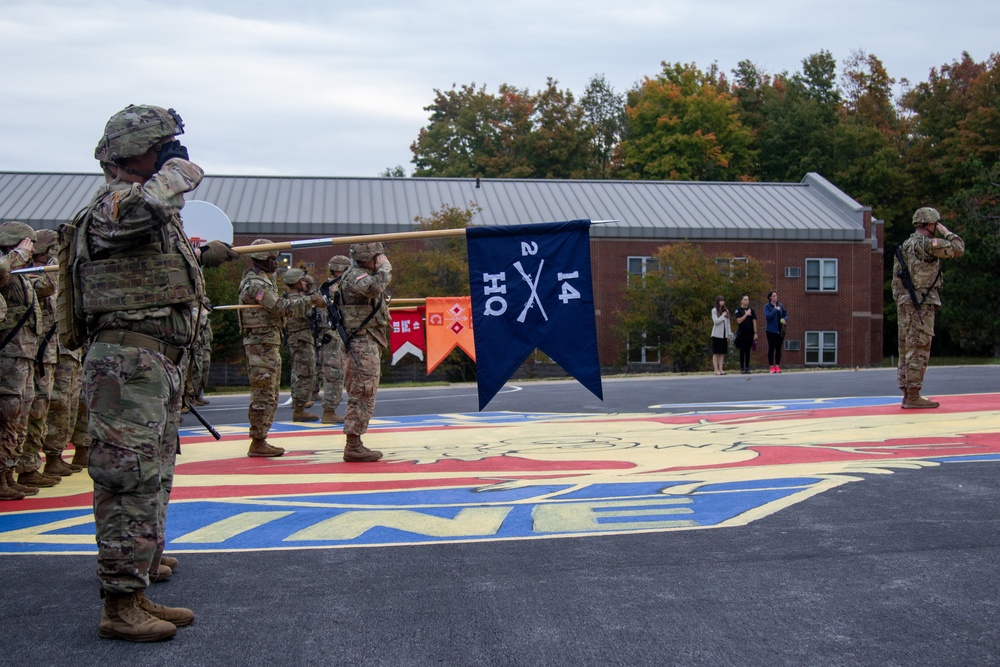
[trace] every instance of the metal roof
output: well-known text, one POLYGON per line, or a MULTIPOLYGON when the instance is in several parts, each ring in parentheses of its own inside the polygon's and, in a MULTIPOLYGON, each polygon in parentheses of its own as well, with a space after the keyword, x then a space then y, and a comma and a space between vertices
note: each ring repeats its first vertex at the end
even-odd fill
MULTIPOLYGON (((345 178, 245 176, 208 176, 188 198, 204 200, 222 209, 231 218, 236 235, 274 234, 315 237, 408 231, 414 228, 416 216, 427 218, 446 205, 464 208, 473 202, 483 210, 472 220, 475 225, 495 226, 576 219, 619 220, 591 228, 593 237, 652 239, 857 241, 865 239, 864 214, 867 210, 817 174, 810 173, 799 183, 477 179, 457 178, 345 178)), ((84 206, 103 180, 99 174, 0 172, 0 220, 20 220, 38 228, 55 228, 84 206)))

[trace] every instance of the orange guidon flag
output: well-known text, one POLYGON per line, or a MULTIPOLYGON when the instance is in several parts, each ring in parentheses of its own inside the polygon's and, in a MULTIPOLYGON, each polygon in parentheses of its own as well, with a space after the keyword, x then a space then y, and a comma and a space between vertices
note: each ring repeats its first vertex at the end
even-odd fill
POLYGON ((460 347, 474 362, 476 358, 470 297, 426 298, 426 324, 425 328, 426 342, 426 357, 427 373, 430 374, 456 346, 460 347))

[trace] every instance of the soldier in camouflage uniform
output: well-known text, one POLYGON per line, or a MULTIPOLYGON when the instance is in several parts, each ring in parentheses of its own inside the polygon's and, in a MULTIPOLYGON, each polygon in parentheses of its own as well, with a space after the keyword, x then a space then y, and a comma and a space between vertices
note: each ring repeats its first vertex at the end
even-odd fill
MULTIPOLYGON (((21 500, 27 494, 38 494, 38 487, 21 485, 14 479, 14 470, 21 452, 21 443, 34 390, 33 379, 33 366, 42 325, 40 311, 31 281, 24 275, 9 275, 7 284, 0 291, 7 308, 6 316, 0 324, 0 500, 21 500)), ((10 271, 30 265, 37 235, 31 227, 23 223, 11 221, 0 224, 0 256, 4 256, 10 271)))
POLYGON ((75 423, 71 421, 72 429, 70 440, 74 447, 74 453, 70 464, 84 468, 89 466, 89 451, 91 443, 88 427, 89 416, 86 404, 82 395, 82 360, 86 355, 86 346, 79 350, 81 357, 81 389, 80 396, 75 413, 75 423))
MULTIPOLYGON (((326 423, 343 423, 345 419, 336 412, 342 400, 344 381, 344 345, 339 333, 330 328, 329 319, 324 311, 321 318, 322 326, 318 356, 323 388, 323 412, 321 422, 326 423)), ((331 294, 335 294, 339 283, 343 275, 351 265, 350 259, 342 255, 335 255, 328 263, 329 278, 322 287, 331 294)))
POLYGON ((373 462, 382 458, 382 452, 369 449, 362 444, 361 437, 366 431, 373 412, 381 370, 381 351, 388 347, 390 320, 387 301, 384 293, 391 280, 391 265, 385 256, 383 244, 377 243, 356 243, 349 248, 354 264, 341 278, 337 293, 346 329, 351 336, 350 350, 345 352, 345 383, 348 399, 344 428, 346 443, 343 457, 345 462, 373 462), (349 351, 358 357, 359 363, 355 362, 349 351))
MULTIPOLYGON (((315 385, 316 355, 316 340, 314 336, 314 309, 311 305, 304 315, 289 315, 285 321, 286 340, 291 357, 291 391, 293 406, 292 421, 315 421, 319 419, 318 415, 305 411, 315 385)), ((288 288, 290 295, 307 296, 308 288, 305 271, 298 268, 291 268, 283 275, 283 281, 288 288)))
POLYGON ((211 303, 207 301, 203 304, 204 314, 204 323, 201 328, 200 343, 201 359, 200 368, 201 374, 197 382, 198 390, 193 399, 195 406, 209 405, 210 401, 204 397, 204 391, 209 385, 209 380, 211 364, 211 357, 212 345, 214 338, 213 330, 209 316, 211 312, 211 303))
MULTIPOLYGON (((50 487, 60 482, 63 473, 41 472, 41 454, 47 435, 47 420, 53 380, 58 359, 58 341, 55 317, 56 286, 55 273, 36 273, 30 275, 40 310, 42 321, 42 334, 39 338, 33 372, 34 394, 28 413, 28 419, 17 468, 19 484, 35 487, 50 487)), ((33 253, 33 266, 40 267, 56 262, 55 252, 58 242, 58 236, 54 230, 39 230, 33 253)), ((67 468, 64 472, 68 476, 72 471, 67 468)))
POLYGON ((76 218, 72 290, 77 312, 85 316, 85 333, 90 342, 83 368, 83 391, 89 415, 88 428, 91 441, 88 472, 94 483, 93 501, 98 551, 98 573, 105 601, 99 628, 100 637, 153 642, 173 637, 177 627, 192 624, 195 615, 188 609, 155 604, 144 595, 152 575, 177 562, 162 556, 168 499, 173 480, 186 355, 197 335, 198 307, 205 295, 201 266, 214 266, 240 257, 226 244, 215 240, 194 251, 179 218, 185 194, 201 182, 204 171, 188 159, 187 149, 174 137, 183 133, 183 122, 173 109, 131 105, 111 117, 95 151, 107 181, 97 191, 83 213, 76 218))
POLYGON ((81 392, 82 370, 82 358, 80 349, 72 350, 59 345, 58 362, 55 369, 47 419, 47 434, 43 446, 46 462, 43 470, 44 474, 65 476, 81 471, 84 466, 63 460, 62 455, 71 438, 73 428, 76 421, 81 392))
POLYGON ((941 305, 939 290, 942 284, 941 259, 962 257, 965 250, 964 240, 941 224, 939 211, 925 206, 917 210, 912 218, 916 230, 900 247, 901 254, 910 274, 913 290, 918 302, 914 303, 909 290, 904 284, 899 257, 894 258, 892 288, 894 301, 897 305, 899 362, 897 372, 899 386, 903 393, 902 408, 936 408, 940 403, 923 398, 920 394, 930 355, 936 310, 941 305))
MULTIPOLYGON (((276 457, 285 453, 283 448, 270 445, 266 439, 277 408, 281 370, 280 350, 282 329, 286 316, 304 316, 312 306, 323 302, 322 297, 291 294, 282 298, 271 276, 277 269, 277 250, 248 253, 253 263, 242 278, 239 289, 239 303, 258 307, 238 311, 249 375, 251 394, 248 414, 251 440, 248 457, 276 457)), ((251 245, 270 244, 268 239, 257 239, 251 245)))

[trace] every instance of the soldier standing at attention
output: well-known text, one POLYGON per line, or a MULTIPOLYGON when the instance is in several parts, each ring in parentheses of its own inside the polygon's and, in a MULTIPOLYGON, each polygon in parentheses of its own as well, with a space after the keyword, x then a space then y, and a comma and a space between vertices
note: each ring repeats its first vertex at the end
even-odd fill
MULTIPOLYGON (((271 276, 277 269, 277 250, 248 253, 253 263, 242 278, 239 289, 239 304, 261 306, 238 311, 249 375, 251 394, 248 414, 251 440, 248 457, 277 457, 285 453, 283 448, 270 445, 266 440, 277 407, 281 369, 280 349, 281 341, 280 333, 287 316, 304 316, 313 305, 325 305, 323 298, 318 295, 309 296, 294 294, 282 298, 271 276)), ((271 244, 268 239, 257 239, 251 245, 271 244)))
MULTIPOLYGON (((324 308, 320 320, 327 324, 321 328, 321 333, 318 357, 323 387, 323 408, 322 423, 344 423, 344 418, 335 412, 341 404, 344 384, 344 347, 343 342, 337 331, 332 330, 329 326, 329 319, 324 308)), ((335 255, 328 262, 328 280, 323 283, 324 291, 332 296, 337 293, 337 287, 343 275, 351 267, 351 259, 342 255, 335 255)))
MULTIPOLYGON (((56 273, 36 273, 29 276, 35 291, 42 323, 34 365, 34 395, 30 405, 20 458, 17 466, 18 484, 34 487, 51 487, 60 482, 62 476, 71 474, 71 469, 54 464, 48 472, 41 471, 42 462, 41 455, 47 436, 47 418, 58 357, 58 338, 56 334, 56 273)), ((33 266, 41 267, 54 262, 59 237, 55 231, 46 229, 38 231, 33 253, 33 266)))
POLYGON ((78 331, 90 340, 83 368, 83 392, 89 415, 88 429, 91 440, 88 471, 94 483, 93 501, 98 551, 98 573, 105 599, 98 635, 134 641, 160 641, 174 636, 177 627, 191 625, 195 616, 189 609, 165 607, 149 600, 144 593, 153 574, 171 571, 178 561, 162 557, 168 499, 173 480, 186 358, 197 335, 198 307, 205 295, 201 266, 214 266, 240 257, 227 244, 213 240, 194 251, 183 229, 180 215, 185 193, 194 190, 203 178, 203 170, 188 159, 187 149, 174 137, 183 133, 182 119, 170 108, 131 105, 111 117, 95 150, 106 180, 76 221, 71 287, 76 308, 86 319, 68 322, 65 340, 78 331))
MULTIPOLYGON (((76 421, 81 392, 82 358, 81 349, 70 349, 60 342, 58 335, 53 335, 49 344, 58 347, 58 355, 52 380, 52 387, 46 420, 46 436, 42 447, 46 461, 43 473, 47 475, 67 476, 82 471, 83 466, 65 462, 61 456, 70 440, 72 428, 76 421)), ((38 232, 40 240, 47 230, 42 230, 38 232)), ((57 257, 53 252, 53 257, 57 262, 57 257)), ((63 289, 60 284, 56 289, 63 289)))
POLYGON ((355 264, 341 277, 338 293, 342 307, 345 328, 351 336, 350 350, 345 350, 345 385, 349 396, 344 426, 346 441, 343 457, 345 462, 374 462, 382 458, 382 452, 369 449, 362 444, 361 437, 367 430, 373 411, 381 370, 381 351, 388 347, 390 319, 387 300, 383 295, 391 280, 391 265, 385 256, 382 242, 352 244, 350 254, 355 264), (351 350, 361 363, 356 363, 350 355, 351 350))
MULTIPOLYGON (((318 421, 319 415, 305 411, 315 386, 316 352, 312 315, 314 310, 311 303, 304 315, 289 315, 286 319, 285 326, 286 338, 291 356, 291 391, 293 406, 292 421, 318 421)), ((305 271, 298 268, 291 268, 284 273, 283 281, 289 289, 291 295, 307 296, 308 288, 305 271)))
POLYGON ((942 282, 941 258, 960 258, 966 249, 963 239, 940 223, 941 216, 935 208, 923 207, 916 211, 912 220, 916 230, 898 249, 894 261, 892 285, 893 297, 897 305, 898 329, 898 384, 903 393, 902 408, 936 408, 940 403, 923 398, 920 394, 930 355, 936 310, 941 304, 939 292, 942 282))
MULTIPOLYGON (((0 291, 7 310, 5 319, 0 322, 0 500, 19 500, 38 493, 38 486, 21 486, 14 478, 14 470, 21 452, 21 441, 29 407, 33 397, 33 366, 42 324, 40 312, 31 282, 26 276, 7 274, 8 282, 0 291)), ((21 222, 11 221, 0 224, 0 254, 5 258, 9 271, 30 266, 37 235, 31 227, 21 222)))

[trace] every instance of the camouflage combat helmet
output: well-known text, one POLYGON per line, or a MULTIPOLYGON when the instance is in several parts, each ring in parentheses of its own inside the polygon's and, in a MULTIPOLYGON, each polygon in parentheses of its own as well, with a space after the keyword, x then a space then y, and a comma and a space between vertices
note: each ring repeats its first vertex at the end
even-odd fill
MULTIPOLYGON (((249 253, 249 257, 256 260, 265 261, 269 258, 278 258, 278 252, 274 250, 271 251, 257 252, 249 253)), ((266 239, 256 239, 250 244, 253 245, 272 244, 273 241, 266 239)))
POLYGON ((29 238, 35 243, 38 239, 37 234, 33 228, 23 222, 15 221, 9 221, 0 224, 0 246, 5 247, 12 247, 16 246, 25 238, 29 238))
POLYGON ((286 271, 283 277, 284 284, 291 286, 303 280, 306 275, 302 269, 298 268, 291 268, 286 271))
POLYGON ((936 209, 929 207, 921 207, 915 212, 912 219, 914 226, 918 226, 928 224, 932 224, 940 221, 941 217, 939 213, 936 209))
POLYGON ((337 271, 342 272, 346 271, 351 265, 351 261, 348 257, 341 255, 336 255, 331 258, 328 263, 328 270, 331 272, 337 271))
POLYGON ((51 255, 58 245, 58 234, 55 230, 47 229, 37 230, 37 239, 34 245, 34 250, 33 254, 38 255, 46 254, 51 255))
POLYGON ((359 262, 366 262, 372 260, 376 255, 384 253, 384 245, 380 242, 372 242, 368 243, 359 243, 350 245, 350 254, 352 259, 359 262))
POLYGON ((184 126, 180 117, 174 110, 150 105, 130 105, 111 117, 95 150, 95 158, 102 162, 113 162, 120 159, 142 155, 159 140, 168 137, 183 134, 184 126))

